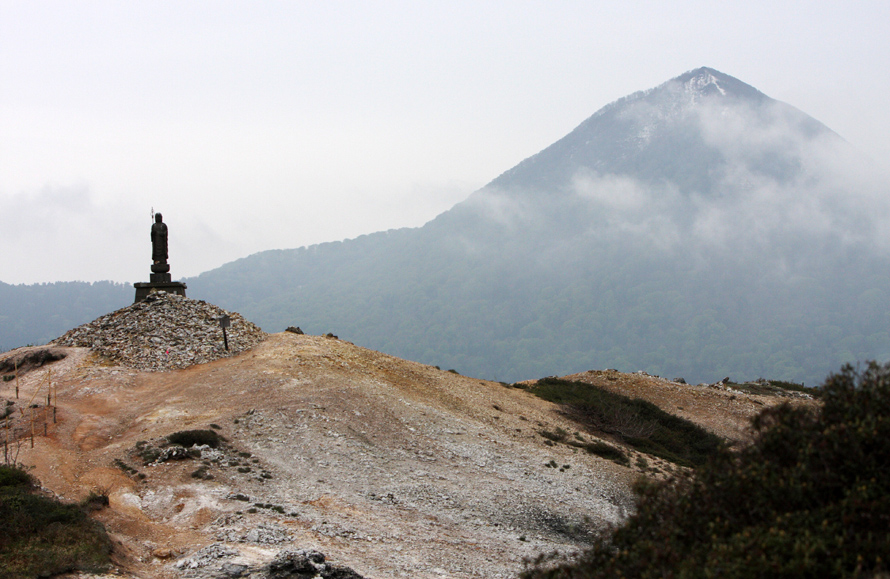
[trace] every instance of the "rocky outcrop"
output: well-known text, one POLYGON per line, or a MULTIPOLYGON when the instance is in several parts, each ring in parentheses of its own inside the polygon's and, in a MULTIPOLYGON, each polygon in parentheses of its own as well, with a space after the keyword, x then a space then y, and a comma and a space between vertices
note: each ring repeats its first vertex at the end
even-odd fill
POLYGON ((258 579, 362 579, 364 578, 349 567, 334 565, 327 562, 324 554, 314 550, 285 550, 278 552, 268 564, 259 567, 236 562, 240 552, 236 549, 223 543, 214 543, 173 564, 173 568, 181 572, 187 577, 198 579, 237 578, 258 579))
POLYGON ((229 312, 206 302, 157 291, 142 301, 100 317, 93 321, 73 329, 51 343, 58 346, 88 347, 121 365, 139 370, 156 371, 179 369, 233 355, 253 347, 265 339, 266 335, 259 327, 243 318, 240 314, 229 312), (229 315, 230 325, 227 329, 228 351, 224 345, 223 331, 219 323, 219 317, 229 315))

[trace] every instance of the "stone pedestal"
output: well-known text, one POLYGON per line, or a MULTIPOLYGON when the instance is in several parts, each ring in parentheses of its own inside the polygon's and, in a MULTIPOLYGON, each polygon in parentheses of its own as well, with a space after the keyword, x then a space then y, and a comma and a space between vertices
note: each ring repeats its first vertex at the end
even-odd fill
POLYGON ((143 282, 134 283, 136 290, 134 303, 142 301, 150 294, 152 290, 163 291, 170 293, 177 294, 186 297, 186 291, 187 285, 182 282, 174 282, 151 282, 147 283, 143 282))
POLYGON ((186 297, 186 284, 181 282, 173 282, 169 273, 170 265, 165 263, 155 263, 151 267, 150 283, 140 282, 134 284, 136 291, 134 303, 137 303, 145 299, 153 290, 176 294, 186 297))

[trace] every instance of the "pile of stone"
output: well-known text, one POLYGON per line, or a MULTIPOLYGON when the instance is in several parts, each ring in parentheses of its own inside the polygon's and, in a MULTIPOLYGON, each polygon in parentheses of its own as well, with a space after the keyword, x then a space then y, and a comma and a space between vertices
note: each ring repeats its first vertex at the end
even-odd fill
POLYGON ((266 335, 260 328, 236 313, 231 313, 206 302, 164 292, 156 292, 139 302, 111 313, 71 330, 51 343, 60 346, 88 347, 120 365, 140 370, 159 371, 183 368, 233 355, 253 347, 264 340, 266 335), (225 315, 229 316, 230 325, 226 330, 229 351, 225 349, 223 331, 218 320, 225 315))

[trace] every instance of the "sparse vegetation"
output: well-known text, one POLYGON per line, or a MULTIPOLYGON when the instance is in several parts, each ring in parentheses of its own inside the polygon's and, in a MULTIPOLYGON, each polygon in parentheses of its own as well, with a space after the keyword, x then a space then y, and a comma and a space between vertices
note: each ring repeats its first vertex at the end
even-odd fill
POLYGON ((128 474, 135 476, 139 474, 139 471, 125 463, 122 459, 117 458, 112 462, 116 467, 128 474))
POLYGON ((754 382, 736 383, 729 382, 724 385, 735 390, 752 394, 768 396, 781 396, 786 397, 793 393, 803 393, 815 397, 819 396, 820 390, 813 388, 806 388, 804 385, 786 381, 760 379, 754 382))
POLYGON ((577 445, 590 453, 600 457, 617 463, 625 466, 629 465, 629 460, 624 451, 614 446, 601 441, 582 443, 577 445))
POLYGON ((722 449, 691 473, 660 482, 644 481, 636 488, 639 497, 637 513, 623 526, 573 562, 544 557, 522 575, 526 579, 587 579, 621 577, 656 578, 853 577, 874 578, 887 576, 890 547, 890 479, 887 475, 890 453, 890 365, 869 364, 862 372, 846 365, 839 374, 831 375, 821 389, 822 407, 818 410, 786 404, 765 410, 751 422, 756 435, 753 444, 737 452, 722 449))
MULTIPOLYGON (((649 402, 620 395, 587 383, 570 381, 553 378, 545 378, 536 382, 529 391, 544 399, 561 405, 568 416, 592 431, 607 434, 635 449, 684 466, 690 466, 701 463, 720 449, 721 443, 719 438, 690 422, 666 412, 649 402)), ((564 442, 569 434, 563 430, 556 433, 540 433, 554 442, 564 442)), ((572 441, 573 445, 584 447, 595 454, 602 456, 601 452, 614 453, 596 444, 592 447, 572 441)))
POLYGON ((111 543, 102 525, 87 516, 86 510, 107 505, 107 495, 96 493, 87 498, 82 505, 66 504, 42 495, 36 491, 32 477, 20 468, 0 465, 0 519, 4 528, 0 535, 0 579, 26 579, 49 576, 72 570, 96 571, 104 569, 110 561, 111 543))
POLYGON ((101 489, 99 490, 92 490, 89 494, 80 504, 81 508, 88 512, 102 509, 109 506, 108 489, 101 489))
POLYGON ((137 444, 137 452, 138 456, 142 459, 143 465, 147 465, 153 463, 160 457, 161 453, 160 449, 153 447, 149 446, 145 446, 139 447, 137 444))
POLYGON ((223 438, 219 434, 213 430, 187 430, 174 433, 167 436, 167 440, 172 444, 177 444, 187 448, 197 444, 199 446, 206 445, 212 448, 216 448, 223 442, 223 438))
POLYGON ((212 480, 214 477, 209 471, 207 466, 202 466, 197 469, 191 473, 192 478, 203 480, 212 480))

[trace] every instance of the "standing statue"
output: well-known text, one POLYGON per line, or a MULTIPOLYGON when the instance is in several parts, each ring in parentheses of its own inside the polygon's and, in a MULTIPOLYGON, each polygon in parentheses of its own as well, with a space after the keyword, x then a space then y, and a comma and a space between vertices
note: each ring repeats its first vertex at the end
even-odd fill
POLYGON ((150 282, 138 282, 134 284, 136 289, 135 302, 140 302, 147 298, 152 291, 159 291, 175 294, 186 297, 186 283, 172 281, 168 261, 168 226, 163 222, 161 213, 154 213, 155 222, 151 226, 152 260, 150 282))
POLYGON ((155 222, 152 226, 151 230, 152 252, 152 260, 154 264, 166 263, 168 258, 168 230, 167 225, 162 222, 162 213, 155 213, 155 222))

